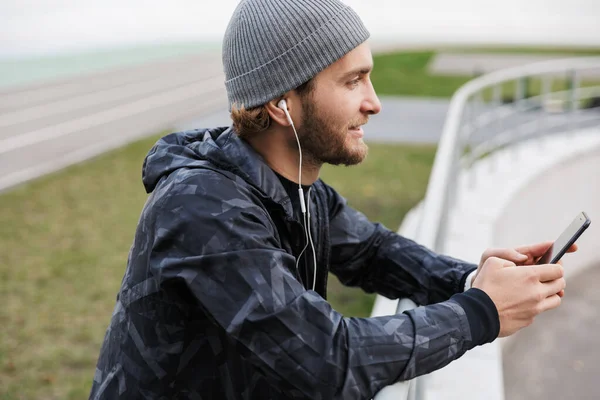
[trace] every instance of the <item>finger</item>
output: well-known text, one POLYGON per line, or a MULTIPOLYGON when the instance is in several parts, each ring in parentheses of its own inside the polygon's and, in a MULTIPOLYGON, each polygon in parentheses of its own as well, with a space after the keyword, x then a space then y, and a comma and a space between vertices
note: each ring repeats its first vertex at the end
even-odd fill
POLYGON ((510 267, 514 267, 516 266, 514 262, 496 257, 492 256, 485 261, 484 266, 489 265, 494 267, 495 268, 510 267))
POLYGON ((487 258, 492 257, 496 257, 501 259, 510 261, 516 263, 522 263, 526 261, 528 257, 524 254, 522 254, 515 249, 509 248, 500 248, 498 249, 489 249, 485 251, 483 257, 487 258))
POLYGON ((578 246, 577 244, 573 244, 567 251, 567 253, 572 253, 577 251, 578 250, 578 246))
POLYGON ((565 289, 566 285, 564 278, 560 278, 553 281, 546 282, 542 283, 543 287, 543 289, 542 289, 544 297, 548 297, 559 293, 560 291, 565 289))
POLYGON ((557 293, 559 296, 559 297, 563 298, 565 293, 565 292, 566 291, 562 290, 557 293))
POLYGON ((564 270, 562 266, 558 264, 544 264, 540 265, 536 265, 530 268, 534 271, 540 282, 544 282, 553 281, 560 278, 564 277, 564 270))
POLYGON ((539 257, 545 253, 550 247, 555 242, 551 241, 547 241, 545 242, 541 242, 536 244, 518 247, 515 249, 520 253, 527 255, 531 258, 535 258, 539 257))
POLYGON ((561 304, 562 300, 560 296, 556 294, 553 295, 545 298, 541 303, 540 307, 540 311, 542 312, 556 308, 561 304))

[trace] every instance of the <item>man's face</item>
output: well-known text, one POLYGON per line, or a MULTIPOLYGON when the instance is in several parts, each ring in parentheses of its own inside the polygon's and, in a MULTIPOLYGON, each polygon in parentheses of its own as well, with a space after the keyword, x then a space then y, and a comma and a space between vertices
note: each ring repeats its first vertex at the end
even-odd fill
POLYGON ((363 140, 363 131, 361 126, 368 122, 369 115, 380 112, 381 106, 370 81, 370 72, 373 65, 371 52, 367 44, 362 44, 320 73, 313 80, 313 90, 301 97, 302 107, 302 119, 298 129, 298 133, 306 161, 315 164, 354 165, 359 163, 366 157, 368 149, 363 140))

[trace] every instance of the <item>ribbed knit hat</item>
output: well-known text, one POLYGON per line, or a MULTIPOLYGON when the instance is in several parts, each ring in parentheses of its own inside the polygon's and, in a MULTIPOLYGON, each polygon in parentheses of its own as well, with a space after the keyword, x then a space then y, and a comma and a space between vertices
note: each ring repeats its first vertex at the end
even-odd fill
POLYGON ((369 33, 356 13, 350 7, 338 0, 242 0, 234 12, 225 33, 222 54, 229 104, 230 108, 234 103, 247 109, 264 104, 305 83, 321 71, 367 40, 369 33))

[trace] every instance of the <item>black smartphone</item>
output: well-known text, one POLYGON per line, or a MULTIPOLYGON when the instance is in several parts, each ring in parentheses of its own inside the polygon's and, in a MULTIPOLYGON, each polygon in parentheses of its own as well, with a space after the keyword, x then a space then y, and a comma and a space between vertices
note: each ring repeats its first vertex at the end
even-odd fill
POLYGON ((546 253, 539 258, 536 264, 553 264, 557 263, 571 246, 590 225, 591 221, 585 212, 582 212, 577 215, 573 221, 562 233, 549 249, 548 249, 546 253))

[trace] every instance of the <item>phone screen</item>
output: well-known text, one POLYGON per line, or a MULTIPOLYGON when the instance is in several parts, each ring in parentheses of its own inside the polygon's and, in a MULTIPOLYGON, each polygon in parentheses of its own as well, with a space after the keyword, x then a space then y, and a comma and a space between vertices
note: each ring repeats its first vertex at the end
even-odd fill
MULTIPOLYGON (((581 229, 589 223, 589 221, 583 213, 580 213, 573 221, 563 232, 545 254, 541 256, 537 263, 538 264, 547 264, 552 262, 558 254, 559 256, 562 251, 563 253, 567 250, 565 247, 571 244, 573 237, 580 233, 581 229)), ((553 261, 557 262, 558 260, 553 261)))

